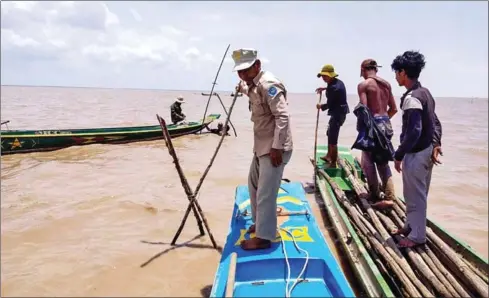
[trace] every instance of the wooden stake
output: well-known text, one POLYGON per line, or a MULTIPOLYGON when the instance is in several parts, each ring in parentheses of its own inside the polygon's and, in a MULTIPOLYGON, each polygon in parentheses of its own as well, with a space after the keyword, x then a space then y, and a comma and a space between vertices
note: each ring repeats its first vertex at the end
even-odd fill
MULTIPOLYGON (((314 153, 314 164, 313 164, 315 171, 316 176, 317 174, 317 144, 318 126, 320 111, 320 109, 317 109, 316 123, 315 130, 315 134, 314 153)), ((322 103, 321 102, 322 96, 322 91, 319 95, 318 104, 322 103)), ((315 183, 316 184, 316 179, 314 179, 315 183)), ((316 190, 317 188, 315 184, 315 186, 316 190)))
MULTIPOLYGON (((170 154, 173 158, 177 172, 178 172, 183 186, 190 202, 189 205, 198 218, 197 212, 199 214, 202 220, 198 219, 199 227, 201 227, 203 222, 208 233, 213 243, 215 248, 217 249, 217 245, 216 245, 207 223, 207 221, 199 204, 195 199, 195 194, 193 193, 183 172, 180 165, 167 128, 165 120, 158 115, 156 115, 162 129, 166 144, 170 154)), ((174 239, 170 245, 174 245, 177 239, 174 239)), ((180 233, 183 225, 179 229, 178 234, 180 233)), ((203 230, 201 230, 201 235, 205 234, 203 230)), ((188 210, 190 211, 190 207, 188 210)))
MULTIPOLYGON (((203 214, 199 204, 197 202, 196 197, 199 192, 204 180, 208 173, 214 161, 226 135, 227 134, 222 134, 221 139, 217 146, 209 164, 203 174, 194 192, 186 211, 184 216, 171 244, 174 245, 176 242, 186 222, 189 213, 193 203, 195 202, 197 208, 201 214, 202 218, 207 229, 212 242, 215 249, 217 249, 217 245, 212 234, 211 233, 208 228, 207 222, 203 214)), ((238 92, 236 92, 231 105, 228 116, 224 125, 226 128, 229 122, 231 114, 237 98, 238 92)))
MULTIPOLYGON (((187 196, 190 202, 193 195, 193 192, 184 174, 179 162, 168 131, 165 120, 158 115, 156 115, 162 129, 163 134, 166 145, 168 149, 169 153, 172 157, 177 171, 182 185, 187 196)), ((202 223, 202 221, 194 205, 192 209, 195 218, 196 218, 199 230, 201 236, 206 235, 202 223)))

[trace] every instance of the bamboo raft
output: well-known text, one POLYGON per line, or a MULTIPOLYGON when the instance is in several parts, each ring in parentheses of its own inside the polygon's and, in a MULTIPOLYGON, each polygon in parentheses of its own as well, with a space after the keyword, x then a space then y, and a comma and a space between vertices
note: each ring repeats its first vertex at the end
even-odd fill
MULTIPOLYGON (((406 207, 403 198, 396 199, 394 208, 387 211, 379 211, 370 207, 370 196, 366 182, 358 161, 352 155, 350 149, 338 146, 339 160, 339 168, 324 168, 324 163, 319 157, 327 152, 326 146, 317 146, 317 170, 315 175, 316 183, 342 247, 346 254, 355 274, 359 281, 364 295, 370 297, 488 297, 488 262, 474 251, 466 244, 452 236, 431 220, 427 219, 427 245, 411 248, 398 248, 397 243, 402 236, 393 235, 393 231, 402 227, 406 218, 406 207)), ((310 161, 314 166, 314 158, 310 161)))

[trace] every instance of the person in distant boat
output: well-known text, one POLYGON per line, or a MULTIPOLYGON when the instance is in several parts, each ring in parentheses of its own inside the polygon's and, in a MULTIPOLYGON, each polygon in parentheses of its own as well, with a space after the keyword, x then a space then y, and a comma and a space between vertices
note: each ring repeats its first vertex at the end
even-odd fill
MULTIPOLYGON (((362 150, 361 163, 362 169, 366 176, 370 193, 378 199, 380 195, 379 185, 377 177, 377 170, 381 179, 385 196, 383 200, 376 202, 372 207, 385 208, 392 207, 396 198, 395 195, 392 173, 388 162, 393 160, 393 156, 394 150, 391 142, 393 135, 393 131, 390 119, 398 112, 397 107, 392 92, 391 86, 388 82, 377 75, 378 68, 380 67, 374 59, 366 59, 361 64, 361 69, 360 74, 365 80, 358 84, 359 105, 355 108, 354 113, 357 114, 359 108, 365 108, 369 113, 373 120, 370 124, 378 129, 379 134, 371 134, 375 139, 368 150, 362 150)), ((358 117, 359 124, 366 122, 359 114, 358 117)), ((356 146, 361 147, 366 144, 355 143, 354 147, 356 146)), ((362 139, 367 138, 366 134, 362 139)))
POLYGON ((413 247, 426 243, 427 198, 431 180, 433 164, 439 163, 438 156, 441 152, 441 141, 442 129, 441 124, 435 112, 435 102, 429 90, 421 85, 419 78, 421 72, 425 65, 425 57, 417 51, 407 51, 393 59, 391 67, 395 72, 396 80, 400 86, 404 86, 407 90, 401 98, 400 106, 403 112, 402 121, 402 132, 400 138, 400 144, 394 155, 395 163, 395 168, 398 172, 402 172, 404 197, 406 201, 407 215, 405 226, 394 233, 407 236, 398 243, 399 247, 413 247))
POLYGON ((224 128, 224 124, 220 122, 219 121, 217 128, 210 129, 209 132, 217 134, 221 136, 225 133, 227 137, 228 136, 230 135, 229 132, 230 127, 229 124, 227 125, 225 131, 224 128))
POLYGON ((173 124, 179 124, 185 120, 186 119, 186 115, 182 112, 182 108, 181 105, 186 102, 185 101, 184 99, 181 95, 176 98, 175 102, 171 105, 171 119, 173 124))
POLYGON ((320 94, 324 91, 326 91, 327 100, 325 104, 316 104, 317 109, 321 109, 323 111, 328 110, 328 114, 330 117, 326 134, 328 139, 328 150, 326 155, 320 158, 329 164, 330 167, 336 167, 338 152, 337 145, 341 126, 343 125, 346 119, 346 115, 350 112, 348 107, 346 89, 343 81, 337 78, 338 76, 333 66, 329 64, 323 66, 321 70, 317 75, 318 78, 322 78, 327 84, 327 87, 321 87, 316 89, 316 93, 320 94))
POLYGON ((287 98, 287 90, 283 83, 269 71, 262 70, 260 61, 257 57, 257 51, 253 49, 238 49, 233 52, 232 56, 235 63, 234 71, 237 71, 241 80, 236 92, 241 92, 249 97, 254 136, 253 156, 249 172, 248 181, 252 219, 254 224, 249 227, 248 233, 255 233, 256 237, 241 242, 241 247, 246 250, 264 249, 270 247, 272 241, 276 239, 277 227, 276 201, 285 166, 291 158, 293 146, 287 98))

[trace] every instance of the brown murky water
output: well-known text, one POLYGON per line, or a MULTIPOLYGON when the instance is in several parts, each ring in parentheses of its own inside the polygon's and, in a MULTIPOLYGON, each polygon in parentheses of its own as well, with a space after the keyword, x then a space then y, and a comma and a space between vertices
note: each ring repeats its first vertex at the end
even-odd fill
MULTIPOLYGON (((212 247, 209 237, 195 238, 199 230, 191 216, 178 242, 187 245, 173 249, 169 244, 188 205, 170 156, 162 140, 122 145, 90 145, 51 152, 6 156, 1 157, 1 295, 6 296, 201 296, 208 294, 220 256, 212 247)), ((443 225, 447 230, 467 242, 484 256, 488 256, 488 99, 437 98, 437 112, 443 124, 443 165, 435 168, 429 198, 429 217, 443 225)), ((200 92, 22 87, 1 86, 1 120, 10 120, 9 129, 79 128, 157 124, 156 113, 169 120, 169 106, 176 95, 183 94, 188 102, 183 108, 190 119, 201 119, 207 99, 200 92)), ((227 137, 203 186, 199 200, 218 244, 224 245, 233 204, 235 187, 246 182, 252 147, 252 130, 246 97, 240 97, 235 107, 232 118, 239 137, 227 137)), ((313 154, 316 94, 290 94, 295 148, 291 161, 285 171, 285 178, 303 182, 312 182, 312 168, 307 157, 313 154)), ((217 135, 203 134, 174 139, 176 150, 191 186, 195 187, 219 140, 217 135)), ((356 136, 354 115, 350 114, 341 133, 340 143, 350 146, 356 136)), ((319 142, 324 142, 327 117, 323 112, 320 121, 319 142)), ((399 139, 401 117, 399 113, 393 120, 396 147, 399 139)), ((217 98, 212 98, 209 111, 224 114, 217 98)), ((222 92, 222 97, 227 108, 232 103, 228 92, 222 92)), ((320 223, 321 219, 316 203, 311 196, 310 201, 320 223)), ((396 188, 400 192, 402 188, 400 175, 395 173, 396 188)), ((357 101, 357 96, 349 96, 351 108, 357 101)))

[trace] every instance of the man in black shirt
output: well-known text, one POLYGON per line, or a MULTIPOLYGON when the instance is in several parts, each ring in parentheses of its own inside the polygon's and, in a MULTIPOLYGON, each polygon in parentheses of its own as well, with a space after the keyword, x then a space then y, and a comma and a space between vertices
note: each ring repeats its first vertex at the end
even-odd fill
POLYGON ((327 131, 328 143, 328 151, 326 156, 320 157, 329 164, 330 167, 336 167, 338 152, 337 146, 340 128, 345 123, 346 114, 350 113, 347 99, 346 89, 344 83, 340 80, 332 65, 326 64, 317 75, 318 79, 320 77, 327 83, 327 87, 320 87, 315 90, 319 94, 326 90, 327 100, 325 104, 317 104, 317 109, 321 109, 323 111, 328 110, 328 114, 330 117, 327 131))
POLYGON ((174 103, 171 106, 171 119, 173 123, 175 125, 185 120, 186 116, 182 111, 182 109, 181 104, 186 102, 182 96, 178 96, 174 103))

